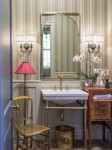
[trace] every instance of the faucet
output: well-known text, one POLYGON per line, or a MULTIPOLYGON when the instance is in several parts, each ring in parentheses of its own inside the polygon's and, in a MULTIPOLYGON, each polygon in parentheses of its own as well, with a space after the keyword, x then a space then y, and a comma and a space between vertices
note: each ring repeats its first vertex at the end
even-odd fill
POLYGON ((60 81, 60 90, 62 90, 62 84, 63 76, 60 72, 58 75, 58 77, 60 81))

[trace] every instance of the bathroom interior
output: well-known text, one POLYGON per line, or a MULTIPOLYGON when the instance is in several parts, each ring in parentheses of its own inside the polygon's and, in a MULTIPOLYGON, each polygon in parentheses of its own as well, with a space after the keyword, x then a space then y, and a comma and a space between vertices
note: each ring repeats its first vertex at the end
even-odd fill
MULTIPOLYGON (((85 123, 88 116, 86 101, 82 107, 83 101, 87 100, 88 96, 83 90, 84 84, 84 78, 76 73, 81 72, 89 74, 93 74, 95 70, 99 74, 106 71, 108 72, 107 76, 109 77, 110 85, 111 87, 112 71, 112 33, 112 1, 110 0, 57 0, 12 0, 12 43, 13 57, 12 55, 13 63, 13 98, 19 96, 30 96, 33 100, 33 122, 42 125, 47 125, 50 129, 50 137, 51 141, 56 141, 56 127, 63 125, 73 127, 74 135, 73 133, 74 144, 73 149, 87 149, 88 145, 88 125, 85 123), (26 62, 30 64, 34 71, 33 73, 19 73, 18 69, 21 64, 26 62), (50 107, 43 105, 45 100, 53 102, 50 107), (73 99, 78 93, 80 97, 81 103, 73 99), (49 97, 43 97, 47 93, 49 97), (77 145, 77 141, 82 141, 77 145), (45 118, 47 113, 47 119, 45 118), (78 105, 79 109, 76 108, 78 105)), ((101 143, 103 134, 102 130, 102 125, 98 124, 92 125, 91 139, 101 141, 92 148, 109 150, 112 143, 111 138, 112 132, 106 127, 106 140, 108 141, 106 146, 98 145, 101 143)), ((101 78, 96 81, 98 82, 91 85, 85 85, 88 87, 94 87, 105 88, 105 79, 101 78)), ((68 143, 66 148, 61 147, 61 149, 66 149, 71 150, 68 143)), ((51 147, 51 149, 57 149, 57 147, 51 147)), ((112 107, 110 102, 108 108, 112 107)))

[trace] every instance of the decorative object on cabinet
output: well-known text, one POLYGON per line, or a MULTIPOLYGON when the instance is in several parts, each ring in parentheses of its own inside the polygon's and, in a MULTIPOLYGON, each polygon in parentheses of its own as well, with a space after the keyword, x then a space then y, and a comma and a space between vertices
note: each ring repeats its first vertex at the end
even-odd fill
MULTIPOLYGON (((47 150, 50 150, 50 135, 49 137, 50 128, 47 127, 42 125, 34 124, 33 121, 33 101, 31 97, 25 96, 14 97, 13 104, 15 105, 19 105, 18 109, 13 109, 13 118, 14 128, 16 132, 16 140, 17 138, 16 145, 16 150, 18 150, 20 148, 26 150, 31 150, 38 149, 40 147, 44 147, 49 149, 47 150), (36 142, 36 140, 33 139, 34 137, 39 137, 39 140, 41 139, 42 142, 38 145, 36 142), (24 103, 26 108, 25 110, 24 108, 24 103), (24 123, 25 121, 25 125, 24 123), (32 145, 32 141, 33 143, 32 145), (40 138, 41 137, 43 138, 40 138)), ((38 140, 37 138, 36 139, 38 140)))
POLYGON ((36 36, 33 34, 29 34, 26 36, 26 40, 24 35, 17 35, 17 40, 16 40, 19 44, 20 42, 20 51, 21 51, 19 55, 22 56, 26 53, 28 57, 29 56, 33 48, 33 47, 32 43, 35 42, 36 42, 36 36))
POLYGON ((109 87, 112 88, 112 81, 109 81, 109 87))
POLYGON ((109 79, 107 78, 108 79, 104 79, 106 80, 105 83, 105 88, 109 88, 109 79))
POLYGON ((97 73, 98 75, 96 82, 96 86, 104 86, 107 79, 109 81, 110 80, 110 76, 111 70, 109 69, 94 69, 94 73, 97 73))
POLYGON ((29 63, 30 62, 22 62, 15 72, 17 74, 23 74, 24 76, 24 95, 26 95, 26 75, 31 75, 36 73, 32 67, 29 63))
POLYGON ((87 107, 88 107, 87 111, 88 111, 87 119, 88 135, 88 145, 90 149, 91 147, 91 140, 92 128, 92 124, 101 124, 103 129, 103 139, 105 142, 105 129, 107 126, 107 122, 112 122, 112 98, 108 98, 108 95, 107 98, 101 98, 101 96, 110 94, 112 95, 112 88, 108 88, 94 87, 84 87, 84 91, 89 93, 88 102, 87 107), (98 94, 100 97, 100 99, 96 98, 95 100, 96 94, 98 98, 98 94))

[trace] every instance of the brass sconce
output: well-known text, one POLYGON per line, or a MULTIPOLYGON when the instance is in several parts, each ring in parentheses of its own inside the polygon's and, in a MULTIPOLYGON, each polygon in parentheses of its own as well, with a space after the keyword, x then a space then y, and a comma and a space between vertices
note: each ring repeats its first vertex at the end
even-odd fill
POLYGON ((100 51, 101 47, 100 43, 103 43, 104 41, 104 37, 102 35, 98 35, 88 34, 86 35, 85 36, 85 42, 88 42, 88 52, 95 55, 96 57, 96 53, 97 55, 100 51))
POLYGON ((15 36, 17 37, 17 40, 16 40, 19 44, 20 42, 20 48, 19 46, 21 53, 20 51, 20 56, 22 56, 26 53, 28 57, 32 51, 33 47, 32 43, 35 42, 36 42, 36 36, 32 34, 27 35, 26 37, 23 35, 19 35, 15 36))

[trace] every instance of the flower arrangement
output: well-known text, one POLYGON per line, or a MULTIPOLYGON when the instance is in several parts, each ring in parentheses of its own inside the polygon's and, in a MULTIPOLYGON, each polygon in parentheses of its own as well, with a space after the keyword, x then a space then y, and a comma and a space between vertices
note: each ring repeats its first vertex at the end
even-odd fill
MULTIPOLYGON (((98 64, 102 63, 101 59, 97 56, 96 56, 92 53, 90 57, 88 58, 85 57, 87 56, 83 53, 80 55, 75 55, 73 58, 73 62, 81 62, 86 59, 88 60, 88 59, 98 64)), ((92 73, 88 75, 87 73, 81 72, 79 72, 75 74, 79 74, 77 75, 84 77, 85 81, 85 86, 92 85, 94 84, 92 83, 95 83, 97 79, 98 75, 98 73, 92 73)))
MULTIPOLYGON (((75 55, 73 58, 73 62, 82 62, 85 58, 86 60, 86 56, 83 52, 82 54, 78 56, 79 55, 75 55)), ((101 59, 97 56, 93 56, 92 54, 91 58, 88 59, 91 59, 93 62, 98 63, 102 63, 101 59)))
POLYGON ((73 62, 79 62, 83 61, 86 57, 86 55, 84 53, 78 56, 79 55, 77 55, 73 57, 73 62))

